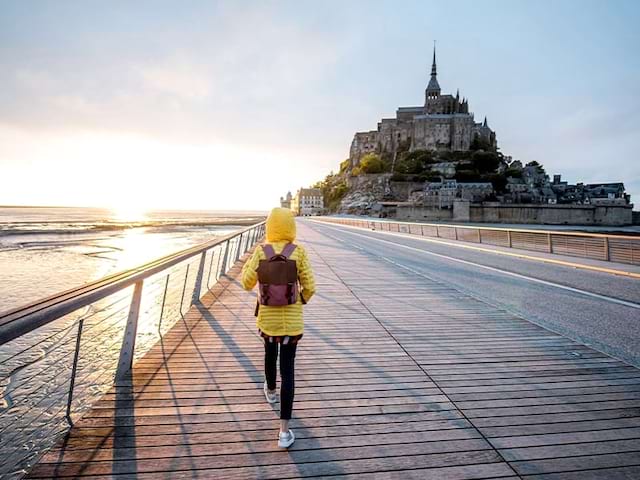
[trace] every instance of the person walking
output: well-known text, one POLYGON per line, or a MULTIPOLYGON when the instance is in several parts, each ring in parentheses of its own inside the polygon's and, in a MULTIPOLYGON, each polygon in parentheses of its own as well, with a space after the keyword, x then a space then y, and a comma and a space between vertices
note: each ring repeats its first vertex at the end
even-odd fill
POLYGON ((258 300, 256 305, 257 327, 265 348, 264 366, 265 378, 263 389, 266 401, 273 405, 277 400, 276 385, 277 360, 279 353, 281 382, 280 395, 280 417, 281 421, 278 439, 278 447, 287 448, 293 444, 295 436, 289 425, 292 414, 295 386, 294 375, 294 365, 297 346, 303 335, 303 305, 309 301, 315 292, 315 283, 311 265, 303 245, 293 243, 296 238, 296 226, 294 216, 290 210, 282 208, 273 208, 266 221, 266 242, 257 247, 242 269, 242 287, 250 292, 259 282, 258 300))

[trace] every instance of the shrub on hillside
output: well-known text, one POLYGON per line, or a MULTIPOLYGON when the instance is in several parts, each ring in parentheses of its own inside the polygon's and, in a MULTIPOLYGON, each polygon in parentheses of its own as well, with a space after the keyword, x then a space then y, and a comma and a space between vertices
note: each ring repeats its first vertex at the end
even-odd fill
POLYGON ((373 153, 369 153, 362 157, 359 167, 362 173, 372 174, 381 173, 385 172, 385 165, 381 158, 377 155, 373 153))
POLYGON ((475 151, 471 157, 471 161, 473 168, 481 174, 494 173, 497 169, 500 164, 500 159, 498 155, 494 152, 482 151, 475 151))

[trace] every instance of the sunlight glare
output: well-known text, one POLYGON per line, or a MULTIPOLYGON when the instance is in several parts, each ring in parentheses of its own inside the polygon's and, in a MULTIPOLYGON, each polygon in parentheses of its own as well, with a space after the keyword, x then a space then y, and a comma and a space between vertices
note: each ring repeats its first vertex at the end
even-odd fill
POLYGON ((147 220, 147 209, 134 203, 127 203, 116 206, 111 209, 112 215, 112 220, 116 222, 139 222, 147 220))

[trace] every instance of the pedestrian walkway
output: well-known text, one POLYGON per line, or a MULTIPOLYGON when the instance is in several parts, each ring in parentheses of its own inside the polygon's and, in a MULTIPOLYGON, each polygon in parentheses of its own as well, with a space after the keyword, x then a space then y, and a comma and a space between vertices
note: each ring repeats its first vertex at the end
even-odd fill
POLYGON ((318 293, 307 307, 305 334, 298 348, 293 428, 298 439, 289 452, 277 449, 278 409, 266 403, 262 393, 262 346, 254 325, 254 295, 243 291, 238 283, 239 264, 208 294, 134 367, 131 381, 117 385, 76 424, 65 441, 45 455, 31 471, 31 478, 79 477, 106 478, 212 478, 229 479, 325 477, 420 479, 593 479, 640 478, 640 371, 442 284, 362 251, 339 243, 323 233, 323 226, 300 222, 298 239, 307 247, 316 275, 318 293))

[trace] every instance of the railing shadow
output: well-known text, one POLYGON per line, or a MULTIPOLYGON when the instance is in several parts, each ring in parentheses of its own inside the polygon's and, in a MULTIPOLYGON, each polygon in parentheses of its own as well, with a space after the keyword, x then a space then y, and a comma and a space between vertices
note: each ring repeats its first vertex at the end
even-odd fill
POLYGON ((118 474, 118 461, 127 460, 127 473, 137 474, 136 435, 136 430, 135 403, 133 393, 133 378, 129 374, 121 384, 115 387, 115 403, 114 422, 112 450, 113 473, 118 474))

